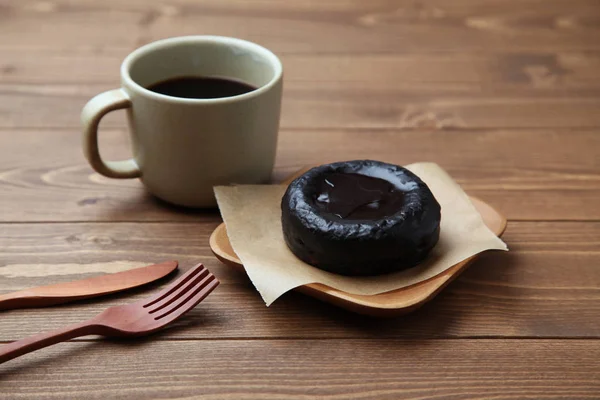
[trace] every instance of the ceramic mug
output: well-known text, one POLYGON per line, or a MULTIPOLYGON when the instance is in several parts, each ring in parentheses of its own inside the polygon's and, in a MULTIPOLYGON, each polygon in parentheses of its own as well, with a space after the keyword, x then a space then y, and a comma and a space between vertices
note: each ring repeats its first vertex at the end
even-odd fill
POLYGON ((113 178, 140 178, 151 193, 167 202, 189 207, 210 207, 216 204, 212 186, 233 183, 264 183, 270 179, 275 158, 282 88, 282 66, 280 60, 270 51, 256 44, 238 39, 213 36, 190 36, 161 40, 141 47, 127 56, 121 66, 121 88, 102 93, 90 100, 82 110, 83 138, 84 153, 94 170, 105 176, 113 178), (174 78, 194 76, 232 78, 247 83, 257 89, 240 95, 208 99, 175 97, 161 94, 147 89, 151 85, 174 78), (98 146, 98 126, 102 117, 111 111, 126 108, 134 158, 123 161, 106 161, 100 156, 98 146))

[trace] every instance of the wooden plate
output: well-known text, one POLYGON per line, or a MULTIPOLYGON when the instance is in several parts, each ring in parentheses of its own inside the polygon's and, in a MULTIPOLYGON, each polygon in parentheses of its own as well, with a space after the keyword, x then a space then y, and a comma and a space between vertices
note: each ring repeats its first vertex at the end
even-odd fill
MULTIPOLYGON (((475 255, 451 267, 440 274, 420 283, 396 290, 375 295, 357 295, 334 289, 322 284, 309 284, 294 289, 300 292, 356 313, 373 316, 386 317, 404 314, 416 309, 437 295, 441 290, 466 269, 466 267, 479 256, 475 255)), ((217 258, 224 263, 243 271, 243 265, 235 253, 229 241, 224 222, 215 229, 210 238, 210 247, 217 258)), ((501 236, 505 229, 507 221, 502 215, 488 204, 477 198, 471 197, 472 202, 481 215, 485 223, 496 235, 501 236)), ((308 169, 303 169, 283 183, 288 183, 303 173, 308 169)))

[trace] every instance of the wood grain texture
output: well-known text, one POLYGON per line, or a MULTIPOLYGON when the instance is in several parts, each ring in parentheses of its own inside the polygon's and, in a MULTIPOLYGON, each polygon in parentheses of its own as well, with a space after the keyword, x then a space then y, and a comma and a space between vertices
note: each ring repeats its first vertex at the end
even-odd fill
MULTIPOLYGON (((478 399, 511 400, 530 398, 541 400, 569 399, 574 400, 595 400, 600 390, 600 350, 594 341, 584 340, 386 340, 319 340, 305 341, 291 340, 263 341, 239 340, 158 342, 150 339, 134 342, 68 343, 34 353, 0 366, 4 398, 89 399, 123 398, 132 399, 161 398, 193 399, 275 399, 340 398, 353 400, 382 399, 478 399), (99 369, 98 363, 107 363, 99 369)), ((207 318, 197 329, 211 323, 207 318)))
MULTIPOLYGON (((342 88, 416 90, 429 91, 442 89, 459 92, 477 92, 483 90, 493 90, 511 94, 581 95, 597 93, 600 85, 596 78, 596 72, 600 66, 600 51, 576 52, 546 52, 534 51, 527 52, 469 53, 442 52, 438 53, 364 54, 279 54, 286 71, 286 88, 337 89, 342 88)), ((82 84, 97 83, 118 84, 120 64, 130 50, 117 48, 97 49, 41 49, 34 51, 16 48, 4 48, 0 47, 0 82, 6 84, 82 84)))
POLYGON ((553 50, 557 49, 588 50, 600 48, 598 41, 600 12, 594 0, 555 0, 549 3, 536 0, 517 1, 479 0, 399 2, 390 0, 365 1, 355 0, 302 1, 286 2, 261 0, 222 2, 218 0, 168 0, 150 4, 142 0, 123 2, 116 0, 99 3, 94 1, 56 0, 44 2, 33 0, 2 0, 0 34, 4 39, 1 47, 40 48, 77 48, 134 47, 164 37, 195 34, 215 34, 245 38, 261 43, 278 52, 383 52, 488 51, 492 49, 553 50))
MULTIPOLYGON (((86 277, 176 258, 185 270, 201 260, 224 283, 181 323, 144 341, 100 342, 95 337, 54 347, 0 366, 0 399, 74 398, 337 399, 598 399, 600 392, 600 242, 600 40, 600 7, 597 0, 321 0, 163 0, 151 3, 145 0, 0 0, 0 292, 86 277), (189 34, 212 34, 234 36, 257 42, 281 55, 286 72, 281 133, 274 177, 277 181, 304 165, 356 158, 372 158, 400 164, 428 160, 439 162, 468 191, 498 208, 511 219, 505 237, 511 252, 485 255, 433 301, 413 314, 393 320, 375 320, 354 315, 291 292, 267 309, 246 276, 224 267, 210 253, 207 236, 221 222, 217 212, 190 212, 168 207, 147 195, 138 181, 109 180, 94 174, 80 153, 79 112, 92 95, 119 86, 118 67, 124 56, 138 46, 162 38, 189 34)), ((83 320, 109 306, 144 297, 162 284, 103 299, 42 310, 18 310, 1 313, 0 343, 83 320)), ((115 113, 102 122, 101 147, 107 160, 130 157, 124 113, 115 113)))
MULTIPOLYGON (((442 53, 429 55, 282 55, 286 76, 282 122, 283 127, 388 127, 407 128, 432 127, 441 129, 462 128, 600 126, 597 115, 599 87, 593 73, 600 65, 598 53, 539 54, 535 53, 504 53, 499 55, 442 53)), ((119 63, 129 50, 81 51, 28 51, 0 50, 0 127, 78 127, 80 110, 87 100, 96 94, 118 86, 119 63), (69 69, 74 69, 74 73, 64 74, 69 69)), ((104 126, 125 126, 123 116, 118 114, 106 118, 104 126)))
MULTIPOLYGON (((158 38, 189 33, 199 34, 198 27, 232 27, 236 32, 209 31, 256 40, 282 54, 286 70, 286 82, 282 127, 389 127, 408 128, 431 126, 439 128, 558 127, 587 127, 600 125, 597 79, 593 77, 599 63, 597 50, 576 47, 549 49, 540 45, 540 37, 549 38, 554 32, 560 36, 589 38, 600 13, 591 1, 558 1, 533 13, 523 3, 516 7, 509 2, 480 2, 469 0, 453 4, 438 1, 398 4, 389 1, 369 2, 296 2, 289 4, 262 1, 237 3, 171 1, 149 8, 146 3, 136 1, 123 7, 117 0, 100 5, 88 1, 6 2, 2 11, 6 22, 0 28, 9 45, 0 46, 0 127, 77 127, 81 106, 95 94, 118 85, 118 66, 122 58, 136 46, 158 38), (489 34, 491 43, 477 47, 477 52, 467 52, 470 41, 483 39, 489 34), (41 31, 49 45, 31 48, 26 42, 38 40, 41 31), (505 40, 512 42, 520 33, 524 36, 508 47, 499 45, 505 40), (431 36, 436 47, 431 48, 424 42, 431 36), (320 50, 326 39, 335 40, 328 47, 320 50), (536 46, 520 47, 529 40, 535 40, 536 46), (177 27, 177 32, 160 32, 177 27), (462 32, 452 40, 452 32, 462 32), (186 23, 195 29, 187 32, 186 23)), ((108 117, 107 126, 124 126, 122 118, 108 117)), ((533 10, 540 2, 529 0, 533 10)))
MULTIPOLYGON (((559 219, 600 220, 600 210, 597 206, 600 196, 600 159, 598 155, 600 136, 598 130, 497 130, 465 131, 409 130, 405 131, 370 129, 330 130, 281 130, 274 178, 277 182, 304 166, 342 160, 369 158, 401 164, 423 161, 436 161, 452 175, 470 194, 481 198, 498 209, 510 219, 554 220, 559 219)), ((94 173, 85 160, 80 149, 80 133, 76 130, 20 130, 0 130, 0 148, 4 149, 0 163, 0 221, 187 221, 216 220, 217 213, 187 213, 160 203, 146 193, 138 180, 119 180, 104 178, 94 173)), ((100 130, 101 149, 107 159, 129 159, 129 144, 125 130, 100 130)))
MULTIPOLYGON (((454 129, 459 128, 479 129, 484 128, 525 128, 600 127, 600 115, 596 112, 600 107, 600 100, 597 94, 581 94, 557 97, 523 93, 505 93, 501 91, 473 92, 432 88, 425 90, 405 90, 390 88, 372 88, 359 83, 358 87, 323 88, 299 87, 285 87, 281 123, 283 128, 416 128, 454 129)), ((12 84, 0 84, 0 128, 74 128, 79 126, 79 115, 84 104, 95 95, 119 86, 116 77, 113 84, 58 84, 54 85, 12 84)), ((123 114, 116 112, 103 119, 105 127, 125 127, 123 114)))
MULTIPOLYGON (((435 337, 439 338, 490 337, 577 337, 600 338, 600 279, 598 259, 600 244, 600 223, 580 222, 510 222, 504 237, 511 251, 507 253, 491 253, 484 256, 432 301, 414 313, 398 319, 382 320, 356 316, 302 295, 289 293, 268 309, 245 275, 235 271, 215 260, 208 247, 208 238, 216 223, 154 223, 0 224, 0 291, 4 292, 57 282, 62 282, 178 257, 182 271, 201 261, 223 282, 203 303, 206 308, 201 317, 193 313, 182 324, 194 326, 206 317, 214 323, 200 329, 174 330, 162 338, 288 338, 435 337), (112 264, 121 259, 119 266, 101 268, 103 264, 112 264)), ((2 313, 0 320, 0 341, 7 341, 89 318, 106 307, 143 298, 157 288, 152 287, 89 302, 41 310, 18 310, 2 313)))

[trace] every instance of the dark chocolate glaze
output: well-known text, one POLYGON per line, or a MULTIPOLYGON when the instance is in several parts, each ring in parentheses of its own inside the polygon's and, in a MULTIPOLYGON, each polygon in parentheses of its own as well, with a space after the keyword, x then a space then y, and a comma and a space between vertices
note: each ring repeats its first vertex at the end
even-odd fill
POLYGON ((292 182, 289 186, 282 200, 282 227, 285 240, 289 248, 298 258, 318 268, 344 275, 374 275, 397 271, 411 267, 423 261, 438 241, 441 216, 441 208, 426 184, 411 172, 399 166, 368 160, 360 160, 329 164, 314 168, 292 182), (330 198, 325 202, 324 194, 330 198), (377 201, 377 207, 371 206, 377 201), (370 189, 377 189, 371 194, 370 189), (327 189, 324 184, 332 188, 327 189))
POLYGON ((404 192, 392 183, 384 179, 353 173, 331 173, 320 177, 317 183, 316 199, 315 203, 319 209, 332 214, 342 219, 354 220, 365 219, 379 219, 397 213, 404 203, 404 192))

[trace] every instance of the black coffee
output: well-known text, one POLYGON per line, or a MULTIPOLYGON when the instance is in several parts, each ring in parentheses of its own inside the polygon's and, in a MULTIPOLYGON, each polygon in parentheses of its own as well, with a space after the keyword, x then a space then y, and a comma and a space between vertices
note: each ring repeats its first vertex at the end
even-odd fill
POLYGON ((146 88, 157 93, 174 97, 198 99, 207 99, 229 97, 251 92, 257 88, 242 81, 230 78, 214 77, 176 77, 150 85, 146 88))

